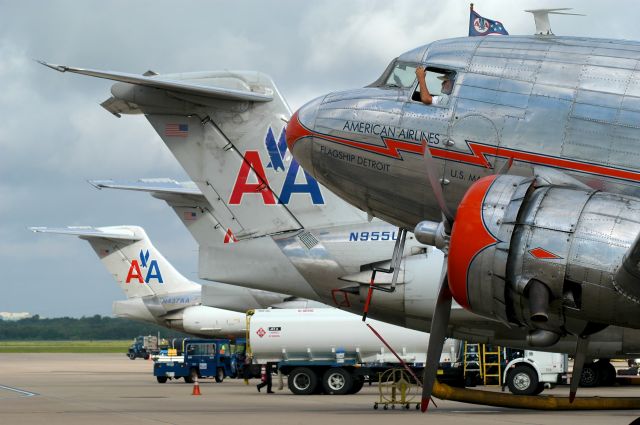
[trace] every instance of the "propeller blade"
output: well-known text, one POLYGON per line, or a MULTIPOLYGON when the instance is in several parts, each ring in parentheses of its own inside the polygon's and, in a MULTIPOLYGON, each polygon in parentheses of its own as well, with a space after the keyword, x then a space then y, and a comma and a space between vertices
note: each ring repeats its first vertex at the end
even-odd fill
POLYGON ((449 224, 453 223, 454 218, 447 206, 445 201, 441 182, 436 170, 437 165, 430 152, 427 141, 423 140, 425 147, 425 155, 424 155, 427 167, 427 173, 430 185, 441 211, 449 224))
POLYGON ((570 390, 569 399, 570 403, 574 402, 581 377, 586 357, 589 340, 586 338, 578 336, 576 350, 573 367, 572 377, 570 385, 570 390))
POLYGON ((422 412, 426 412, 431 396, 433 387, 437 374, 437 370, 443 347, 450 316, 452 301, 452 296, 449 289, 448 280, 447 258, 445 255, 445 260, 443 266, 439 292, 431 324, 430 335, 424 372, 421 405, 422 412))

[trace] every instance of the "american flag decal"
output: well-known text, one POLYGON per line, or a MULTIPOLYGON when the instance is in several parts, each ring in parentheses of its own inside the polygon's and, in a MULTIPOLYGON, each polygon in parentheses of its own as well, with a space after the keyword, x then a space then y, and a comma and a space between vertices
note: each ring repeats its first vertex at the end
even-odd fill
POLYGON ((184 213, 183 211, 183 216, 184 220, 194 220, 197 218, 197 214, 195 212, 189 211, 185 211, 184 213))
POLYGON ((187 137, 189 129, 187 124, 169 123, 165 125, 165 136, 174 137, 187 137))

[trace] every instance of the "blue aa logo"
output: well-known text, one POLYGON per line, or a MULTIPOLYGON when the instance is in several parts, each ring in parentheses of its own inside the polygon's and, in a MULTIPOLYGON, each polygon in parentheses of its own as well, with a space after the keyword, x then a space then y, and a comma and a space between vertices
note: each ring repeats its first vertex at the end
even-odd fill
POLYGON ((139 254, 140 262, 136 259, 132 260, 125 283, 130 283, 133 278, 140 283, 149 283, 151 279, 155 279, 162 284, 163 280, 157 260, 153 259, 149 261, 149 250, 144 251, 142 249, 139 254), (146 269, 146 274, 143 274, 142 269, 146 269))
POLYGON ((265 188, 271 186, 264 167, 260 152, 256 150, 246 150, 244 160, 238 172, 229 201, 229 205, 241 205, 244 195, 261 195, 264 205, 273 205, 278 203, 287 205, 290 201, 293 194, 308 194, 313 204, 325 204, 318 182, 311 176, 303 170, 304 182, 295 182, 301 168, 293 157, 287 170, 285 163, 285 159, 288 152, 285 137, 284 127, 277 141, 271 128, 269 128, 265 137, 265 145, 270 160, 266 167, 276 172, 286 172, 285 180, 277 200, 272 192, 265 188), (258 181, 253 184, 248 180, 258 181))

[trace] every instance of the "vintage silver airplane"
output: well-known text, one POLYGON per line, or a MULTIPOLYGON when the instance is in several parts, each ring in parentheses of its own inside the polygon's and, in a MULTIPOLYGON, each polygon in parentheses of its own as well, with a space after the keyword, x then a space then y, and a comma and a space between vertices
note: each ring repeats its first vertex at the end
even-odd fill
MULTIPOLYGON (((437 41, 404 53, 390 63, 378 80, 363 88, 328 94, 311 101, 294 114, 287 127, 287 143, 297 161, 322 184, 363 211, 415 232, 417 240, 440 247, 448 254, 431 331, 429 353, 436 352, 447 330, 452 296, 462 306, 481 315, 500 320, 506 326, 528 330, 538 345, 551 345, 563 335, 577 335, 576 370, 580 370, 591 334, 610 325, 640 329, 640 219, 640 42, 552 36, 469 37, 437 41), (415 71, 425 66, 429 90, 439 101, 422 101, 415 71), (442 94, 436 87, 435 76, 449 82, 442 94)), ((425 409, 436 369, 432 363, 425 378, 425 409)))
MULTIPOLYGON (((382 264, 389 268, 393 243, 380 232, 393 232, 388 228, 373 229, 365 227, 367 215, 355 213, 318 186, 308 175, 299 174, 297 165, 286 152, 277 122, 288 120, 288 108, 268 77, 257 73, 211 73, 147 76, 81 69, 47 64, 54 69, 121 81, 112 87, 113 97, 102 104, 113 114, 143 113, 192 178, 207 204, 191 199, 181 206, 191 208, 180 212, 189 219, 202 217, 200 224, 184 223, 191 229, 208 228, 211 241, 226 238, 239 241, 222 248, 201 244, 200 277, 250 285, 281 284, 280 291, 295 294, 296 282, 306 281, 313 290, 302 296, 317 296, 326 302, 343 303, 342 308, 362 310, 372 267, 382 264), (263 161, 255 143, 258 132, 263 135, 269 161, 263 161), (348 245, 355 232, 355 241, 366 241, 364 253, 348 245), (232 276, 233 272, 253 276, 253 281, 232 276), (256 279, 255 270, 265 270, 266 278, 256 279), (279 255, 282 267, 273 267, 272 259, 279 255), (312 202, 302 203, 290 202, 301 196, 312 202), (379 246, 387 246, 386 254, 380 252, 379 246), (350 226, 364 226, 356 232, 350 226), (217 262, 227 267, 212 267, 217 262), (375 230, 377 237, 369 241, 375 230), (240 264, 251 264, 251 269, 240 264)), ((398 281, 395 291, 378 294, 370 312, 373 316, 415 328, 417 324, 426 326, 433 314, 438 283, 424 278, 434 271, 417 266, 410 280, 398 281)), ((524 346, 528 328, 499 324, 494 319, 483 321, 476 315, 466 316, 459 308, 453 318, 450 333, 463 339, 500 341, 515 346, 524 346), (467 320, 457 323, 458 313, 467 320)), ((604 334, 603 344, 591 344, 588 352, 592 357, 614 352, 637 350, 634 339, 620 328, 610 328, 604 334)), ((549 346, 558 351, 568 350, 566 344, 576 339, 569 334, 568 338, 554 338, 549 346)), ((538 332, 531 335, 530 344, 550 343, 549 333, 538 332)), ((584 327, 583 320, 569 318, 565 326, 584 327)), ((406 257, 414 248, 422 249, 414 243, 402 251, 406 257)), ((173 197, 172 190, 152 190, 173 197)), ((377 88, 378 93, 396 89, 377 88)), ((423 259, 415 258, 417 264, 424 264, 423 259)), ((374 220, 370 226, 382 225, 374 220)))
POLYGON ((33 232, 76 236, 88 241, 103 265, 114 278, 128 299, 113 302, 113 312, 115 316, 156 324, 202 337, 244 337, 246 332, 246 321, 245 312, 250 309, 275 307, 280 308, 319 308, 327 306, 309 300, 299 299, 286 295, 215 282, 202 285, 188 279, 178 272, 151 242, 143 228, 136 226, 110 226, 106 227, 68 227, 62 228, 30 227, 33 232))

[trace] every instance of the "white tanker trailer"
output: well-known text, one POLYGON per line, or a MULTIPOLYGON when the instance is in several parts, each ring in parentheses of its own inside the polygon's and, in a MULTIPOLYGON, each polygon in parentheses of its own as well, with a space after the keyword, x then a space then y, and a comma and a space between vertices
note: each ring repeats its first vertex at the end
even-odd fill
MULTIPOLYGON (((357 315, 330 308, 321 309, 256 310, 247 314, 247 352, 251 354, 254 364, 276 364, 280 372, 288 377, 288 386, 293 393, 302 395, 323 392, 327 394, 353 394, 361 389, 367 377, 371 378, 390 368, 401 366, 399 361, 357 315)), ((403 360, 419 374, 424 365, 429 334, 369 319, 369 324, 378 332, 403 360)), ((449 348, 442 357, 450 358, 449 348)), ((456 378, 462 373, 455 373, 456 378)))

